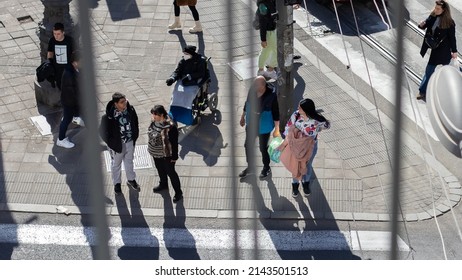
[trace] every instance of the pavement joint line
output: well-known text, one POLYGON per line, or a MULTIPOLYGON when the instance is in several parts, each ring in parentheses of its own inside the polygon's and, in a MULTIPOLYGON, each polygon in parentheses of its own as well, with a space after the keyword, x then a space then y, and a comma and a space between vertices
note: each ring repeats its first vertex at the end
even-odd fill
MULTIPOLYGON (((390 214, 372 213, 335 212, 289 211, 279 211, 263 210, 259 212, 250 210, 237 210, 237 219, 247 219, 256 218, 281 220, 327 220, 350 221, 391 222, 390 214)), ((55 214, 67 215, 58 211, 57 205, 35 204, 7 203, 0 203, 0 212, 5 212, 55 214)), ((192 209, 186 209, 186 217, 191 218, 206 218, 229 219, 233 218, 233 210, 214 210, 192 209)), ((60 205, 69 211, 69 215, 88 215, 92 213, 90 206, 79 207, 74 205, 60 205)), ((149 217, 165 217, 165 208, 139 208, 142 216, 149 217)), ((434 216, 426 211, 419 213, 409 213, 404 216, 414 216, 418 217, 415 221, 431 220, 434 216)), ((116 206, 106 207, 106 216, 118 216, 119 214, 116 206)), ((441 204, 440 208, 436 208, 437 217, 449 211, 451 207, 441 204)), ((403 222, 402 217, 398 221, 403 222)), ((140 215, 135 212, 135 216, 140 215)))

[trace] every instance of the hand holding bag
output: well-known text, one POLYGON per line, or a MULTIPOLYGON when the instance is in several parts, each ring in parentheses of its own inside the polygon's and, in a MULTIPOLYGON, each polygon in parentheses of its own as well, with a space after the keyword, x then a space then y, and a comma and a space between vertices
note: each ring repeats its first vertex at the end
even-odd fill
POLYGON ((460 64, 457 58, 456 59, 452 58, 449 65, 455 67, 458 71, 462 71, 461 65, 460 64))

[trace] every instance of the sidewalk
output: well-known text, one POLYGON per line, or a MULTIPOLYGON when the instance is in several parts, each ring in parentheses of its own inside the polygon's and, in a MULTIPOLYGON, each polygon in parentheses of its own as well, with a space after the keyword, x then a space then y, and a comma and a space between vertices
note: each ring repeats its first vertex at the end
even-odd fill
MULTIPOLYGON (((103 0, 92 12, 91 23, 94 39, 100 114, 114 91, 125 93, 136 109, 140 120, 140 138, 137 143, 137 174, 141 189, 138 199, 145 215, 164 216, 163 198, 151 190, 158 182, 155 169, 144 147, 147 143, 146 131, 150 121, 150 108, 155 104, 169 105, 172 88, 165 85, 165 80, 174 69, 182 53, 181 46, 187 43, 198 45, 199 51, 212 58, 212 89, 218 91, 220 116, 204 115, 201 124, 180 137, 180 159, 177 164, 184 192, 184 207, 188 217, 232 218, 231 184, 230 163, 231 155, 236 157, 238 173, 245 165, 244 147, 244 130, 230 116, 231 109, 238 116, 244 102, 250 80, 242 81, 236 73, 233 80, 237 104, 230 105, 227 52, 229 48, 226 35, 228 14, 219 13, 222 5, 212 0, 201 0, 197 6, 204 28, 204 35, 192 35, 187 32, 193 21, 188 9, 182 9, 183 32, 168 32, 166 27, 173 18, 173 8, 170 0, 150 1, 137 1, 141 17, 120 20, 103 0), (235 137, 238 146, 236 155, 230 154, 230 138, 235 137), (238 135, 230 135, 230 125, 235 126, 238 135)), ((295 98, 311 97, 332 123, 332 128, 320 135, 319 150, 314 163, 315 179, 310 198, 291 198, 290 175, 281 164, 273 164, 271 180, 238 183, 238 217, 253 217, 256 207, 261 217, 385 221, 389 220, 390 196, 392 187, 387 152, 391 145, 392 122, 382 115, 383 129, 378 121, 375 108, 362 97, 358 103, 356 92, 331 70, 321 63, 321 72, 317 67, 317 60, 307 47, 310 41, 304 37, 295 41, 295 48, 302 57, 303 65, 297 65, 295 98), (382 128, 387 140, 386 146, 382 136, 382 128)), ((89 192, 86 188, 82 144, 86 134, 86 129, 74 128, 68 132, 76 147, 68 151, 55 145, 60 115, 58 110, 36 104, 33 85, 35 69, 40 63, 38 38, 35 32, 38 22, 43 18, 43 7, 40 1, 11 0, 0 2, 0 88, 0 123, 3 171, 0 175, 0 210, 15 211, 57 213, 57 206, 63 206, 73 214, 90 213, 89 192), (29 118, 43 114, 51 126, 53 135, 43 136, 29 118), (16 18, 31 17, 31 22, 20 23, 16 18)), ((434 161, 426 154, 422 156, 417 143, 403 131, 401 205, 406 220, 412 221, 428 219, 434 216, 432 196, 435 200, 436 216, 447 212, 460 201, 462 190, 458 179, 439 163, 434 161), (438 172, 445 181, 440 183, 438 172), (431 176, 427 175, 427 163, 431 176)), ((233 29, 235 36, 234 48, 235 60, 251 59, 257 53, 249 53, 248 24, 236 23, 233 29)), ((102 153, 107 210, 110 215, 117 215, 112 184, 105 159, 102 153)), ((248 7, 241 0, 233 0, 233 9, 238 13, 244 13, 248 7)), ((124 195, 130 191, 127 186, 123 186, 124 195)), ((71 2, 71 13, 76 10, 71 2)), ((259 37, 254 33, 256 43, 259 37)))

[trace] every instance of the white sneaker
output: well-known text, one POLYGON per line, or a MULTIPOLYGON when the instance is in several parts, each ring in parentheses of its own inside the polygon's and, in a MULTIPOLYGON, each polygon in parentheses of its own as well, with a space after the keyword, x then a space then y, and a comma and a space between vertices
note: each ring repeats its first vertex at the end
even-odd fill
POLYGON ((74 143, 70 142, 68 138, 67 137, 62 140, 57 139, 56 145, 64 148, 72 148, 76 145, 74 143))
POLYGON ((266 71, 265 76, 270 79, 275 80, 277 80, 277 72, 273 70, 271 71, 266 71))
POLYGON ((76 125, 84 127, 85 125, 83 120, 79 117, 73 117, 72 123, 76 124, 76 125))

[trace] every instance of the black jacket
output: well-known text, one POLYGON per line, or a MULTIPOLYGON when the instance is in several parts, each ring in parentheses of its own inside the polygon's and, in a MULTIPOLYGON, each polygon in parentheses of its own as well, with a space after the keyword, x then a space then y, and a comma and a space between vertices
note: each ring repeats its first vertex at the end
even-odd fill
POLYGON ((55 70, 53 64, 51 63, 47 60, 48 61, 43 62, 40 66, 36 68, 36 74, 38 83, 39 82, 43 82, 45 79, 50 82, 52 87, 54 88, 55 86, 55 70))
POLYGON ((259 17, 260 34, 260 38, 262 42, 266 41, 267 31, 273 31, 277 28, 276 24, 277 16, 276 4, 274 0, 260 0, 258 1, 257 2, 257 7, 259 7, 259 5, 263 4, 267 7, 267 11, 266 15, 262 15, 259 11, 259 9, 257 9, 257 13, 259 17))
POLYGON ((80 99, 79 93, 78 76, 79 74, 72 65, 68 65, 64 71, 62 76, 61 83, 61 104, 64 106, 74 107, 78 107, 79 103, 79 97, 80 99))
MULTIPOLYGON (((451 57, 451 52, 457 52, 456 40, 455 33, 455 23, 450 28, 444 29, 439 28, 441 27, 436 27, 435 32, 432 32, 432 28, 437 18, 437 17, 430 15, 425 21, 425 25, 426 31, 425 36, 434 36, 437 41, 444 39, 436 49, 432 49, 431 52, 428 64, 434 65, 445 64, 449 64, 451 57)), ((420 53, 423 58, 429 48, 424 39, 421 49, 420 53)))
POLYGON ((202 77, 202 80, 206 78, 207 74, 206 59, 197 53, 191 57, 193 58, 187 60, 181 59, 177 67, 173 73, 172 73, 171 77, 175 79, 175 81, 182 80, 184 86, 198 85, 200 81, 199 81, 202 77), (191 80, 184 79, 188 74, 191 76, 191 80))
MULTIPOLYGON (((100 135, 103 140, 108 146, 111 149, 118 153, 122 153, 122 140, 119 125, 114 117, 115 106, 113 101, 109 101, 106 107, 106 114, 103 115, 101 119, 100 131, 100 135)), ((132 131, 132 139, 134 147, 139 135, 139 128, 138 117, 134 107, 127 102, 127 108, 129 115, 132 131)))

